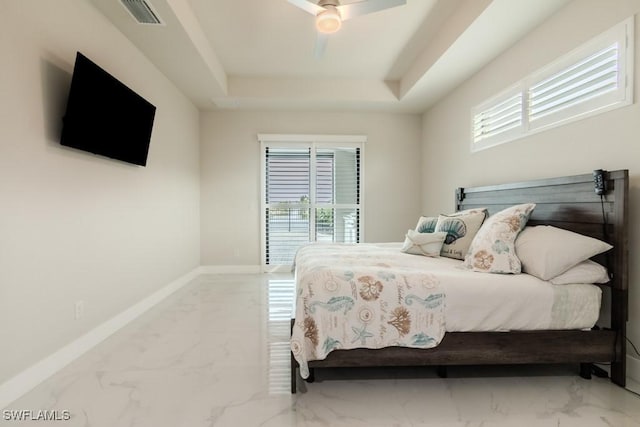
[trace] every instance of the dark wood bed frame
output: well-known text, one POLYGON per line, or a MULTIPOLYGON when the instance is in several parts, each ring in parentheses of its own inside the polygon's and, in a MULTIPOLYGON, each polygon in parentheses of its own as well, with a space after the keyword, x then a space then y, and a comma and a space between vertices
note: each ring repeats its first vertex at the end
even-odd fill
MULTIPOLYGON (((362 367, 430 366, 512 364, 546 364, 575 363, 581 366, 580 375, 589 379, 593 363, 610 363, 610 378, 616 385, 625 386, 626 376, 626 325, 628 314, 628 170, 605 172, 606 192, 602 198, 594 192, 594 179, 592 174, 581 175, 471 188, 456 189, 456 211, 477 207, 487 207, 492 214, 514 204, 533 202, 537 204, 528 225, 548 224, 607 241, 615 247, 610 252, 594 259, 607 267, 612 274, 611 282, 604 286, 603 292, 609 293, 610 312, 601 314, 599 326, 589 331, 577 330, 522 331, 502 332, 447 332, 438 347, 430 349, 391 347, 380 349, 335 350, 323 360, 309 362, 310 372, 317 368, 362 367)), ((291 392, 296 393, 298 364, 291 355, 291 392)))

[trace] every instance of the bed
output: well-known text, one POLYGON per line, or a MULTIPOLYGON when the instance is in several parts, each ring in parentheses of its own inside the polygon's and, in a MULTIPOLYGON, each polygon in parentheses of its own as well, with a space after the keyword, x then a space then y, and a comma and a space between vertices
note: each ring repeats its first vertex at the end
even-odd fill
MULTIPOLYGON (((456 365, 574 363, 579 364, 581 377, 590 378, 593 362, 610 364, 610 380, 621 386, 625 386, 625 344, 627 313, 628 273, 627 222, 628 200, 628 170, 604 172, 605 192, 601 197, 594 192, 594 176, 589 174, 479 187, 459 188, 455 191, 456 212, 477 208, 487 208, 490 215, 517 204, 532 203, 537 204, 526 225, 549 225, 608 242, 614 247, 605 254, 593 259, 608 268, 611 278, 602 288, 607 313, 601 313, 597 326, 586 329, 582 323, 557 325, 552 322, 546 324, 547 329, 476 332, 444 332, 434 345, 416 349, 401 345, 391 345, 377 349, 364 348, 342 349, 337 345, 317 360, 305 360, 305 373, 312 382, 314 369, 345 367, 445 366, 456 365)), ((410 296, 424 305, 428 299, 432 304, 424 306, 437 316, 422 316, 436 334, 443 328, 436 312, 444 310, 445 304, 437 305, 438 293, 410 296)), ((300 364, 291 352, 291 392, 296 393, 300 364)), ((335 311, 340 313, 342 301, 335 298, 335 311)), ((379 245, 381 251, 396 250, 393 246, 379 245)), ((292 318, 292 333, 297 321, 292 318)), ((406 329, 406 336, 416 338, 406 329)), ((496 277, 501 275, 486 274, 496 277)))

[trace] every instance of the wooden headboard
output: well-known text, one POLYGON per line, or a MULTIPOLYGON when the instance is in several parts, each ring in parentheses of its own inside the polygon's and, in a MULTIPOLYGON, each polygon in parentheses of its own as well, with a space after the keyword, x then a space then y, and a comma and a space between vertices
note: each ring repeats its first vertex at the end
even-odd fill
MULTIPOLYGON (((607 267, 612 275, 612 279, 609 285, 611 289, 611 328, 618 331, 619 336, 617 340, 622 357, 621 363, 624 364, 626 327, 628 314, 628 170, 605 171, 605 194, 601 197, 594 192, 594 177, 592 173, 588 174, 479 187, 461 188, 456 189, 456 209, 461 210, 480 207, 486 207, 491 215, 514 204, 536 202, 536 206, 527 225, 551 225, 603 240, 613 245, 613 249, 606 254, 594 259, 607 267)), ((612 370, 621 368, 613 366, 612 370)))
MULTIPOLYGON (((594 192, 594 181, 593 174, 588 174, 480 187, 460 188, 456 189, 456 209, 461 210, 480 207, 486 207, 491 215, 512 205, 522 203, 537 203, 527 225, 551 225, 610 242, 614 247, 610 253, 610 268, 613 274, 612 288, 626 290, 628 285, 628 170, 605 172, 606 191, 602 198, 594 192)), ((604 257, 598 260, 604 264, 604 257)))

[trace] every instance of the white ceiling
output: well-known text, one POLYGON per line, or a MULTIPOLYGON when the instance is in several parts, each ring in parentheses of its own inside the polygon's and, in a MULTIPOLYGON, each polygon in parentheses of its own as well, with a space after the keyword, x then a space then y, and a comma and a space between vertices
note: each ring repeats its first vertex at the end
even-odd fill
MULTIPOLYGON (((315 37, 314 17, 283 0, 148 0, 164 23, 159 26, 138 24, 117 0, 91 0, 93 4, 202 110, 245 109, 393 111, 421 113, 564 5, 569 0, 408 0, 406 5, 347 20, 338 33, 331 35, 324 55, 319 59, 314 56, 315 37)), ((355 2, 343 0, 342 4, 355 2)))

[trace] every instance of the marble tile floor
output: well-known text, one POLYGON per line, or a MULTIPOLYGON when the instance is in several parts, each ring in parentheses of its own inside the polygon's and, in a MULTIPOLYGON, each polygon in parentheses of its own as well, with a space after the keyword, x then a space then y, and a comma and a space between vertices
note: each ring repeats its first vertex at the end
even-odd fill
POLYGON ((300 381, 298 395, 289 394, 289 360, 288 341, 293 285, 291 275, 205 275, 198 278, 5 409, 10 410, 47 410, 68 411, 70 419, 66 421, 9 421, 0 416, 0 425, 17 426, 111 427, 300 426, 436 426, 440 427, 543 426, 640 426, 640 397, 602 379, 584 380, 577 376, 577 367, 450 367, 448 379, 438 378, 433 369, 331 370, 317 372, 317 381, 309 384, 300 381))

